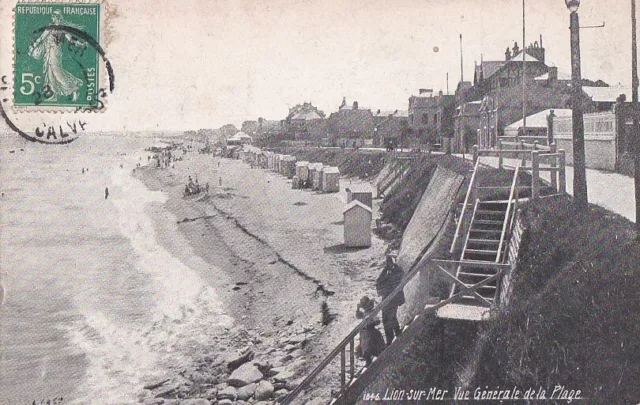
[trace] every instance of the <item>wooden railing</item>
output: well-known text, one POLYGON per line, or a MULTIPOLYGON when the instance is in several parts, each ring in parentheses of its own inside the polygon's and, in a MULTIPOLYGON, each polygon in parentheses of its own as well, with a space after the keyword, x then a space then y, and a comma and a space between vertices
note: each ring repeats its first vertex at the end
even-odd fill
MULTIPOLYGON (((473 151, 474 162, 477 164, 481 157, 498 157, 498 168, 501 169, 510 166, 505 164, 505 159, 509 159, 508 155, 517 162, 511 167, 516 168, 519 164, 521 172, 525 171, 529 171, 532 177, 531 184, 531 195, 534 199, 540 197, 540 185, 542 182, 547 183, 554 189, 556 193, 562 194, 566 193, 566 156, 564 150, 556 150, 555 143, 549 146, 533 144, 525 144, 525 146, 517 149, 502 149, 504 142, 499 142, 498 149, 481 150, 474 146, 473 151), (542 171, 550 173, 548 181, 540 175, 542 171), (534 149, 529 149, 527 145, 531 146, 534 149)), ((507 189, 507 187, 493 187, 498 188, 507 189)))
POLYGON ((514 173, 506 211, 496 258, 496 263, 501 263, 503 260, 503 247, 507 239, 507 235, 510 235, 511 227, 515 209, 517 209, 518 201, 518 190, 517 186, 519 177, 520 167, 517 166, 514 173))
MULTIPOLYGON (((478 159, 474 159, 474 170, 467 189, 467 192, 458 221, 455 234, 449 252, 452 256, 458 249, 458 245, 460 242, 462 236, 467 234, 468 228, 470 224, 472 212, 469 208, 475 202, 477 194, 477 187, 476 182, 479 165, 478 159)), ((478 151, 476 146, 474 150, 478 151)))
POLYGON ((347 372, 346 361, 346 355, 347 345, 349 348, 349 371, 350 381, 355 377, 355 339, 359 334, 381 311, 399 293, 403 290, 407 283, 413 279, 416 274, 423 270, 424 261, 420 260, 405 275, 398 287, 378 305, 373 309, 371 313, 360 322, 324 359, 302 382, 285 397, 281 403, 283 405, 288 405, 304 390, 308 388, 317 375, 321 372, 340 354, 340 379, 341 387, 340 392, 343 392, 348 386, 346 376, 347 372))

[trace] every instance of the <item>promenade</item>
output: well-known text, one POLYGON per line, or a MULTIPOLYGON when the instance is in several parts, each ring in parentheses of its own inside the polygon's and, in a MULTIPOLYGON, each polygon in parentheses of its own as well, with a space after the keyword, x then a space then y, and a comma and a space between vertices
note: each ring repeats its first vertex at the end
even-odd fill
MULTIPOLYGON (((626 218, 633 222, 636 222, 635 212, 634 179, 621 174, 591 169, 587 169, 587 178, 588 198, 589 202, 609 210, 626 218)), ((573 166, 566 166, 567 194, 573 195, 573 186, 574 170, 573 166)), ((494 167, 498 167, 498 157, 481 157, 481 163, 494 167)), ((515 166, 517 161, 516 159, 504 159, 505 165, 515 166)), ((470 161, 474 157, 470 154, 463 156, 470 161)), ((549 173, 546 172, 541 174, 548 179, 549 173)), ((462 157, 461 153, 455 156, 462 157)))

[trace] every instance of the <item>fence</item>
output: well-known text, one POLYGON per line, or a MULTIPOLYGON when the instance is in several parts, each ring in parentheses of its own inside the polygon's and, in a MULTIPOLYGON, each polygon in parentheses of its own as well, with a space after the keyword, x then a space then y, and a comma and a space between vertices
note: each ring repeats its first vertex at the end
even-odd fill
POLYGON ((498 149, 484 150, 479 150, 476 144, 473 149, 473 154, 474 162, 478 161, 480 157, 487 156, 493 156, 498 157, 498 168, 513 167, 517 164, 508 165, 509 161, 514 160, 519 164, 522 170, 530 172, 532 177, 531 184, 531 194, 532 198, 538 198, 540 195, 540 184, 549 182, 556 193, 562 194, 566 193, 566 154, 564 150, 556 150, 555 144, 547 145, 543 145, 535 143, 531 144, 527 144, 523 142, 518 143, 519 147, 515 149, 503 149, 504 143, 500 141, 498 144, 498 149), (541 172, 549 172, 548 179, 541 176, 541 172))
MULTIPOLYGON (((587 168, 609 170, 613 171, 616 167, 618 152, 617 122, 616 121, 615 113, 610 112, 584 114, 585 163, 587 168)), ((554 117, 554 140, 560 148, 567 150, 567 164, 573 165, 573 150, 572 146, 573 140, 573 126, 571 117, 554 117)))

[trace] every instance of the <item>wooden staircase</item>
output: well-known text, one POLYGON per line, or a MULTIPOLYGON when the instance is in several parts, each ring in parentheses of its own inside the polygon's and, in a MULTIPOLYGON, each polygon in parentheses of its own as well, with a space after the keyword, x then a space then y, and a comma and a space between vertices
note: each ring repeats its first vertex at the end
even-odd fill
MULTIPOLYGON (((495 268, 484 266, 474 266, 473 262, 496 262, 502 256, 499 252, 500 245, 503 238, 503 227, 507 217, 508 201, 481 201, 477 200, 475 206, 471 223, 461 257, 462 262, 469 263, 464 267, 459 265, 456 277, 466 285, 471 286, 496 274, 495 268)), ((477 294, 483 297, 487 303, 494 304, 497 287, 497 282, 495 281, 489 284, 484 285, 477 290, 477 294)), ((477 297, 465 294, 459 304, 476 303, 477 297)), ((452 287, 451 296, 461 291, 461 284, 456 284, 452 287)))
POLYGON ((424 257, 408 271, 400 285, 384 300, 280 403, 284 405, 290 405, 299 394, 310 386, 312 380, 336 358, 340 357, 340 390, 331 400, 331 405, 344 405, 354 403, 375 378, 391 363, 403 355, 402 351, 423 329, 427 318, 435 316, 442 319, 481 321, 487 319, 490 314, 490 309, 498 304, 502 279, 513 267, 517 253, 517 242, 513 251, 509 251, 510 241, 514 227, 520 191, 524 189, 534 199, 541 195, 538 186, 539 170, 546 170, 557 176, 551 178, 552 191, 562 195, 565 191, 564 162, 564 151, 539 155, 537 151, 498 151, 502 153, 516 153, 523 156, 527 153, 531 154, 533 179, 530 186, 518 187, 519 174, 530 169, 517 164, 513 171, 513 179, 510 187, 479 187, 477 182, 480 163, 478 156, 484 154, 491 155, 496 151, 480 151, 474 146, 475 164, 450 251, 451 257, 459 256, 459 260, 430 259, 424 257), (422 312, 415 316, 412 322, 405 326, 402 334, 368 367, 355 372, 354 351, 356 337, 370 319, 377 315, 404 287, 420 271, 439 271, 454 281, 448 297, 428 303, 422 312), (503 189, 508 192, 508 199, 495 199, 482 195, 483 189, 503 189), (538 164, 545 159, 553 161, 550 168, 540 168, 538 164))

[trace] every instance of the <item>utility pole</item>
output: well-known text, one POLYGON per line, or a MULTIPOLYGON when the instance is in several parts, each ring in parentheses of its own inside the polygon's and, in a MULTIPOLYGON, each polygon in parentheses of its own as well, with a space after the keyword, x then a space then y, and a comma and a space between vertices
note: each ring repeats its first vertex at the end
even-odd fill
POLYGON ((640 113, 638 106, 638 89, 639 83, 637 67, 637 53, 636 30, 636 0, 631 0, 632 43, 632 107, 633 129, 635 141, 633 144, 634 158, 634 179, 635 191, 636 213, 636 240, 640 241, 640 126, 638 114, 640 113))
POLYGON ((577 10, 581 0, 565 0, 567 6, 570 11, 570 33, 572 76, 572 90, 573 94, 572 111, 573 143, 573 154, 574 176, 573 183, 574 201, 577 207, 583 209, 587 209, 588 205, 588 198, 586 172, 584 130, 582 99, 582 86, 580 58, 579 18, 577 10))
POLYGON ((523 126, 523 136, 527 136, 526 110, 526 44, 525 39, 526 41, 525 6, 525 0, 522 0, 522 52, 523 56, 522 75, 522 104, 523 126))
POLYGON ((463 66, 463 51, 462 38, 462 34, 460 34, 460 68, 461 76, 460 81, 462 82, 464 81, 463 66))

